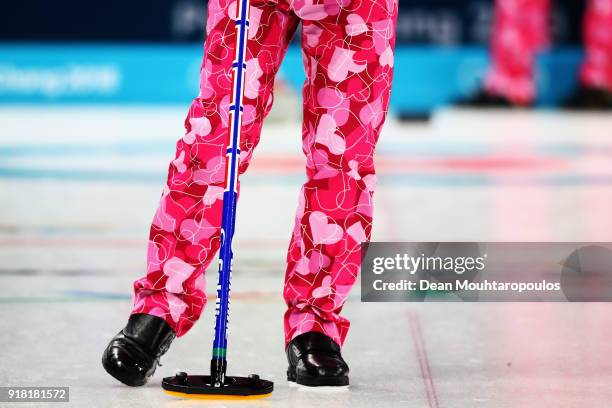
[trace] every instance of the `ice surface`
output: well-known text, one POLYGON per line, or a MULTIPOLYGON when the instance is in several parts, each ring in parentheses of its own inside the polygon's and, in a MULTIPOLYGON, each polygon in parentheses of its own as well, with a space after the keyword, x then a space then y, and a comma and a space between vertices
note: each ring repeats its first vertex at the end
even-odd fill
MULTIPOLYGON (((104 108, 68 107, 3 107, 0 114, 0 385, 30 386, 41 385, 70 386, 71 407, 139 407, 242 406, 238 403, 181 401, 161 393, 160 378, 181 369, 193 373, 206 373, 212 341, 212 306, 190 334, 176 341, 149 386, 137 389, 124 387, 105 374, 99 361, 108 340, 123 326, 130 308, 130 283, 143 272, 148 225, 155 209, 176 139, 182 135, 183 109, 174 108, 104 108)), ((353 323, 344 351, 351 368, 351 385, 348 391, 313 390, 286 384, 282 336, 282 297, 283 263, 304 166, 298 124, 276 123, 267 125, 248 174, 243 177, 239 208, 229 350, 229 372, 237 376, 257 373, 276 382, 273 397, 244 406, 287 407, 605 407, 612 401, 612 305, 603 304, 364 304, 356 287, 344 310, 353 323)), ((611 241, 612 233, 612 121, 609 116, 546 113, 487 114, 447 111, 437 114, 430 125, 387 123, 377 154, 379 187, 375 200, 374 240, 430 240, 611 241)), ((209 271, 209 289, 214 286, 216 267, 209 271)))

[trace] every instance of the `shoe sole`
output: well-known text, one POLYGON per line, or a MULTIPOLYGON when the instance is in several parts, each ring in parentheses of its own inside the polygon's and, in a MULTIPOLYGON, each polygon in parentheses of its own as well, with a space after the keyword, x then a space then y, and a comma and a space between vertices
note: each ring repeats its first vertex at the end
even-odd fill
POLYGON ((102 363, 103 367, 107 373, 117 380, 126 385, 133 387, 137 387, 145 385, 150 377, 151 376, 147 377, 140 381, 131 381, 126 378, 127 373, 125 372, 125 368, 121 368, 116 366, 109 363, 103 358, 102 363))
POLYGON ((287 380, 291 382, 295 382, 297 384, 313 387, 324 386, 334 386, 332 387, 349 386, 349 380, 348 376, 335 377, 323 376, 300 376, 295 373, 295 370, 288 369, 287 374, 287 380))

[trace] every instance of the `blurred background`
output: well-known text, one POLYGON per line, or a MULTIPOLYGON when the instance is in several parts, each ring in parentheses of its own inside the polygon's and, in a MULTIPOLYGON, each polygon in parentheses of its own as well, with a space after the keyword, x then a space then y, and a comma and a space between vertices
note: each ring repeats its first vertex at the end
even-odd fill
MULTIPOLYGON (((131 308, 131 283, 144 272, 148 231, 191 100, 197 95, 207 2, 194 0, 84 2, 73 0, 30 0, 3 4, 0 16, 0 331, 0 385, 70 385, 73 406, 175 406, 158 391, 159 382, 133 391, 117 385, 100 368, 99 357, 107 341, 122 327, 131 308)), ((564 111, 557 108, 580 87, 585 1, 555 0, 547 21, 551 45, 535 55, 533 108, 519 108, 504 99, 480 103, 478 96, 491 63, 490 48, 496 11, 492 0, 400 0, 391 111, 375 154, 378 174, 373 239, 379 241, 612 241, 612 115, 606 109, 610 89, 589 100, 597 109, 564 111), (456 101, 474 101, 458 108, 456 101)), ((298 42, 294 42, 285 58, 276 86, 277 98, 248 172, 242 179, 235 249, 236 254, 232 304, 231 365, 238 373, 257 372, 278 382, 272 406, 366 406, 605 407, 612 398, 612 348, 609 304, 361 304, 357 286, 344 309, 354 325, 345 349, 354 391, 338 396, 302 394, 284 383, 281 327, 284 262, 300 186, 305 178, 300 134, 301 84, 304 77, 298 42), (262 349, 270 361, 258 357, 262 349)), ((192 334, 175 343, 156 379, 180 369, 205 371, 208 364, 213 308, 209 306, 192 334)), ((596 0, 605 23, 612 13, 605 0, 596 0)), ((529 60, 509 37, 507 44, 521 60, 529 60)), ((214 298, 215 269, 208 272, 210 298, 214 298)), ((542 0, 518 0, 518 11, 542 0)), ((612 43, 609 32, 600 30, 603 45, 612 43)))
MULTIPOLYGON (((156 2, 111 0, 97 6, 73 0, 55 2, 32 0, 25 3, 15 2, 7 4, 0 18, 0 38, 3 42, 0 49, 0 103, 16 102, 57 103, 185 104, 192 98, 197 87, 206 12, 205 2, 196 0, 172 0, 156 2)), ((425 2, 417 0, 401 0, 397 27, 396 80, 391 107, 397 114, 406 117, 421 117, 429 115, 431 111, 473 91, 487 69, 487 48, 491 34, 494 5, 492 0, 432 0, 425 2)), ((581 21, 585 2, 573 0, 554 1, 549 30, 555 46, 538 58, 537 69, 539 93, 538 105, 551 106, 557 103, 573 89, 580 57, 581 21)), ((303 75, 299 45, 296 41, 288 53, 281 72, 282 80, 295 91, 302 85, 303 75)))

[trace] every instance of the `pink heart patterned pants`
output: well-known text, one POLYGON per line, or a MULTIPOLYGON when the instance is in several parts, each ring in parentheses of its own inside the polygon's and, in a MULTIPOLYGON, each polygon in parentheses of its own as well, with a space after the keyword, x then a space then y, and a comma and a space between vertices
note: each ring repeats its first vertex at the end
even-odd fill
MULTIPOLYGON (((376 182, 373 154, 388 109, 394 62, 395 29, 398 5, 396 0, 253 0, 251 4, 240 164, 240 173, 245 172, 259 140, 263 121, 272 106, 274 79, 298 23, 302 23, 301 41, 307 78, 303 87, 303 150, 306 156, 307 179, 300 192, 295 224, 288 250, 284 293, 287 309, 284 317, 285 343, 304 332, 319 331, 343 345, 350 323, 340 313, 360 270, 360 243, 370 240, 373 195, 376 182)), ((177 142, 175 159, 170 164, 167 182, 151 227, 148 248, 147 274, 134 283, 135 294, 133 313, 144 313, 162 317, 180 337, 198 320, 206 302, 204 272, 219 249, 228 126, 228 109, 232 87, 231 65, 234 60, 236 0, 210 0, 208 7, 207 34, 201 71, 200 93, 191 106, 185 122, 186 135, 177 142)))
MULTIPOLYGON (((536 96, 533 69, 536 53, 549 42, 548 34, 551 0, 496 0, 495 19, 491 44, 492 65, 485 80, 485 88, 491 93, 504 96, 516 103, 530 103, 536 96)), ((580 80, 584 86, 612 90, 612 0, 588 0, 583 29, 585 54, 580 73, 580 80)))

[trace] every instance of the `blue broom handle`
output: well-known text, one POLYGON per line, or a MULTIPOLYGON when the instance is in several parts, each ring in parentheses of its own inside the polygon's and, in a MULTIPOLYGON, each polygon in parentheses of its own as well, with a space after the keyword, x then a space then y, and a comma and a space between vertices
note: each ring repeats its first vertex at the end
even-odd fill
POLYGON ((226 368, 227 336, 231 283, 231 275, 233 255, 232 246, 236 216, 237 188, 240 156, 240 138, 242 125, 243 105, 243 94, 246 66, 247 38, 249 22, 249 0, 240 0, 238 15, 236 22, 237 35, 236 50, 236 57, 233 63, 233 96, 230 108, 230 126, 228 146, 226 150, 227 168, 225 187, 223 198, 222 220, 216 307, 215 336, 213 346, 213 356, 211 362, 211 383, 215 386, 220 386, 224 383, 226 368))

